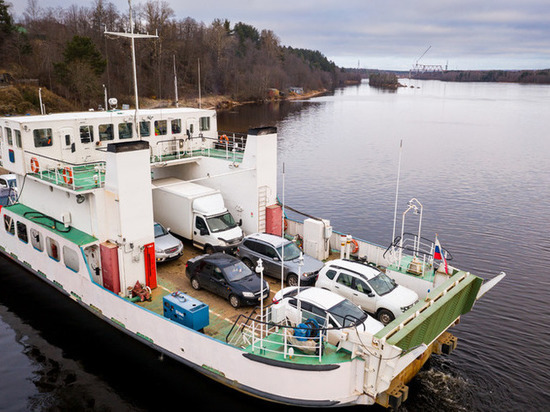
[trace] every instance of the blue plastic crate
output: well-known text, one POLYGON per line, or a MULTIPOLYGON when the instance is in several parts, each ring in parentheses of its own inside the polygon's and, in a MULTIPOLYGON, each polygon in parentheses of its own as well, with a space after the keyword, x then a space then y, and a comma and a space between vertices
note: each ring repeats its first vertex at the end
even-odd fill
POLYGON ((209 325, 209 307, 202 302, 181 292, 175 292, 171 294, 163 297, 164 316, 185 326, 195 330, 200 330, 209 325))

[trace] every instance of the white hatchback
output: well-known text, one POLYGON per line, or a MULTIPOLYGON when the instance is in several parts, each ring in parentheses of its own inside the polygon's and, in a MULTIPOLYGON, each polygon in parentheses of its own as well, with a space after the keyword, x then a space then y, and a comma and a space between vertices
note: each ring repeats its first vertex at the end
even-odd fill
POLYGON ((367 314, 353 303, 339 295, 329 291, 313 287, 286 287, 275 294, 271 308, 273 321, 280 322, 286 319, 294 327, 308 318, 314 318, 320 326, 327 328, 327 342, 339 347, 341 346, 347 349, 346 344, 341 344, 347 339, 343 329, 348 328, 354 329, 359 333, 374 335, 384 327, 382 323, 367 314))
POLYGON ((374 315, 379 321, 386 325, 418 302, 418 295, 413 291, 396 283, 384 273, 374 267, 358 262, 339 259, 328 262, 319 273, 315 286, 332 291, 348 299, 369 313, 374 315))

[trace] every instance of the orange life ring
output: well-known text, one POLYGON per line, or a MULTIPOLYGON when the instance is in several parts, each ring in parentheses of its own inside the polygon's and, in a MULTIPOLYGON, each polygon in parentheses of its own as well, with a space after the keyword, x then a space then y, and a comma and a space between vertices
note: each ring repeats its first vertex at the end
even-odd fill
POLYGON ((354 245, 354 249, 351 252, 351 254, 354 254, 358 252, 359 248, 358 242, 354 239, 352 238, 350 242, 354 245))
POLYGON ((39 163, 36 157, 33 157, 30 162, 32 172, 34 173, 38 173, 40 169, 39 167, 39 163))
POLYGON ((73 182, 73 173, 71 168, 67 167, 65 167, 63 171, 63 177, 66 184, 71 185, 73 182))
POLYGON ((220 142, 223 142, 224 139, 227 143, 229 143, 229 139, 228 139, 227 135, 224 134, 219 137, 220 142))
POLYGON ((288 227, 288 220, 286 219, 284 219, 284 227, 285 233, 288 227))

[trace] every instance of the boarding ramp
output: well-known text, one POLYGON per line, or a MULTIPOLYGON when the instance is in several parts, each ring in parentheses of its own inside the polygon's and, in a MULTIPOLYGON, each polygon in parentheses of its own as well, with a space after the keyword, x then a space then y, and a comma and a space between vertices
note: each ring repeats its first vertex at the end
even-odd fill
POLYGON ((478 292, 484 280, 470 273, 461 271, 456 274, 430 293, 424 300, 419 302, 401 316, 389 324, 374 336, 378 341, 400 347, 404 352, 423 344, 429 345, 458 320, 460 316, 470 311, 475 303, 478 292))

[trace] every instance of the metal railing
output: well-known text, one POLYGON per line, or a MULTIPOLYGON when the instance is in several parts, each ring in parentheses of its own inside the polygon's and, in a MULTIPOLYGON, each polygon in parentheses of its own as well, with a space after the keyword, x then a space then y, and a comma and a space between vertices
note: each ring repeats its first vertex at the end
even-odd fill
POLYGON ((327 335, 326 320, 323 320, 323 324, 312 328, 299 326, 312 319, 319 319, 318 315, 302 310, 302 321, 296 326, 291 326, 286 320, 277 324, 272 321, 272 306, 265 308, 264 315, 254 313, 250 315, 240 315, 227 335, 226 340, 229 344, 244 348, 252 353, 268 358, 281 358, 285 360, 299 362, 315 358, 321 363, 324 352, 324 346, 327 341, 327 335))
POLYGON ((156 142, 151 151, 151 163, 169 160, 177 160, 199 155, 203 156, 221 158, 231 161, 235 164, 243 160, 242 159, 246 144, 246 135, 238 133, 218 132, 218 138, 206 137, 202 135, 186 138, 162 140, 156 142), (201 144, 195 144, 198 140, 201 144))
MULTIPOLYGON (((403 237, 397 236, 391 244, 387 248, 383 256, 385 258, 392 264, 399 264, 403 255, 403 251, 419 259, 425 263, 433 263, 434 249, 435 245, 433 241, 416 235, 412 233, 404 232, 403 237)), ((442 252, 447 260, 451 261, 453 258, 449 251, 443 248, 442 252)))
POLYGON ((63 163, 56 166, 49 166, 41 169, 34 175, 45 181, 58 185, 70 188, 75 191, 89 190, 97 188, 103 187, 105 178, 105 162, 101 161, 82 165, 74 165, 67 163, 63 163))

